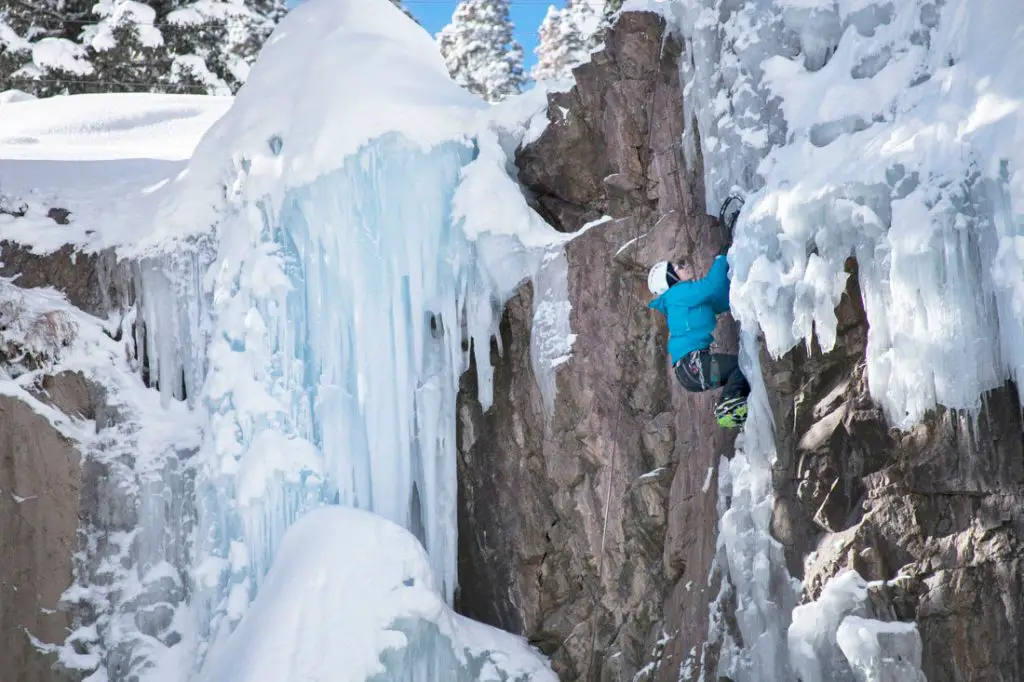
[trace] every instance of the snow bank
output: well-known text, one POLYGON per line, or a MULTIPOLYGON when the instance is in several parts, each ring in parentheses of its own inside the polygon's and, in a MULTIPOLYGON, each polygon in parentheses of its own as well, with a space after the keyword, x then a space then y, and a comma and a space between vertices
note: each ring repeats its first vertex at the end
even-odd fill
POLYGON ((5 164, 11 160, 90 161, 125 159, 185 160, 190 157, 199 139, 232 103, 231 98, 187 95, 133 94, 123 93, 63 96, 17 102, 18 106, 3 107, 0 111, 0 156, 5 164))
POLYGON ((450 610, 438 592, 424 550, 415 537, 403 529, 376 516, 358 510, 333 507, 316 510, 299 519, 284 536, 278 557, 250 610, 214 659, 203 670, 202 679, 211 682, 362 682, 369 679, 406 679, 414 671, 435 670, 434 680, 557 680, 542 657, 523 639, 464 619, 450 610))
POLYGON ((9 214, 0 213, 0 238, 13 240, 40 253, 53 251, 68 243, 92 250, 134 241, 151 225, 163 189, 183 167, 203 133, 229 108, 231 99, 199 96, 139 94, 71 95, 21 101, 14 99, 0 107, 0 202, 5 202, 9 214), (70 225, 58 225, 46 215, 53 206, 71 211, 70 225), (21 214, 17 220, 10 212, 21 214))
POLYGON ((10 89, 0 92, 0 105, 9 104, 27 101, 31 101, 37 99, 35 95, 16 89, 10 89))

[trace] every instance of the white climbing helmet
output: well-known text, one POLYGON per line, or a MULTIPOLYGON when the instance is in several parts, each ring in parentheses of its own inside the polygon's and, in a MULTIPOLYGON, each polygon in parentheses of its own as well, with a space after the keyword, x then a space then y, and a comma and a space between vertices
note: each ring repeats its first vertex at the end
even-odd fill
POLYGON ((650 270, 648 277, 648 286, 652 294, 657 296, 667 291, 669 287, 668 276, 669 260, 657 262, 650 270))

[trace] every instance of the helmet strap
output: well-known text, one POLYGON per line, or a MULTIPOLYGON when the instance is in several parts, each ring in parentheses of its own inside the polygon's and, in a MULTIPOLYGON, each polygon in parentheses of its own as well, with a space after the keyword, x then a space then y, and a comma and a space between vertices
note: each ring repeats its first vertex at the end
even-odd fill
POLYGON ((667 283, 669 287, 680 281, 680 279, 673 266, 671 262, 667 266, 666 277, 667 283))

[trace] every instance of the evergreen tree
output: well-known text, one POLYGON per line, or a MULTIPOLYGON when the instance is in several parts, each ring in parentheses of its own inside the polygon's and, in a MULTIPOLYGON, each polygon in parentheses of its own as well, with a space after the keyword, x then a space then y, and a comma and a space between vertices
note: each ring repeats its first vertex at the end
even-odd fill
POLYGON ((536 80, 557 80, 571 77, 572 68, 588 60, 591 52, 601 43, 610 18, 616 10, 612 5, 621 6, 621 0, 608 0, 603 8, 593 0, 567 0, 567 5, 562 10, 551 5, 539 31, 540 37, 538 45, 534 51, 539 60, 530 74, 536 80))
POLYGON ((523 49, 513 36, 514 28, 509 16, 509 0, 461 0, 455 10, 451 23, 439 33, 437 39, 448 69, 455 82, 491 102, 499 101, 520 92, 525 82, 523 67, 523 49))
POLYGON ((121 0, 0 0, 0 82, 42 96, 64 93, 101 92, 183 92, 217 94, 231 94, 239 89, 264 42, 285 12, 285 0, 149 0, 145 2, 121 0))

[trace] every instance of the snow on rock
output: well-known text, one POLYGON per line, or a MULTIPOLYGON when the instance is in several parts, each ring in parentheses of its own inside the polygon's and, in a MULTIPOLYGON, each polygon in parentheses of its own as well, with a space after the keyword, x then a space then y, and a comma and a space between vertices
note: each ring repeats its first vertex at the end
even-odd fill
POLYGON ((5 279, 0 282, 0 314, 4 327, 2 341, 6 361, 0 375, 0 394, 17 398, 43 417, 81 452, 81 506, 68 499, 83 549, 68 557, 74 568, 74 580, 61 597, 62 607, 74 614, 74 626, 64 642, 32 641, 42 652, 54 653, 63 667, 108 680, 108 652, 117 647, 133 646, 132 662, 122 662, 122 673, 145 670, 152 658, 166 652, 181 631, 162 617, 182 595, 184 565, 169 565, 179 551, 183 557, 188 525, 182 462, 201 440, 201 417, 178 402, 163 407, 157 394, 144 385, 135 362, 130 330, 133 318, 102 320, 71 306, 64 295, 50 287, 20 289, 5 279), (39 390, 48 377, 78 375, 92 402, 93 418, 62 413, 50 396, 39 390), (87 501, 90 493, 104 498, 99 508, 87 501))
POLYGON ((794 672, 804 682, 824 682, 840 679, 851 679, 852 673, 846 658, 837 642, 837 629, 847 616, 865 617, 869 615, 867 603, 868 593, 868 583, 855 571, 846 571, 833 578, 825 585, 819 598, 813 602, 796 607, 792 614, 792 621, 788 633, 788 644, 794 672))
POLYGON ((795 608, 788 634, 789 651, 794 670, 803 682, 828 682, 836 680, 855 680, 859 682, 923 682, 925 678, 920 669, 922 646, 916 624, 911 622, 882 621, 871 618, 871 609, 868 594, 868 583, 855 571, 849 570, 839 574, 826 583, 819 598, 813 602, 795 608))
POLYGON ((370 141, 387 133, 399 133, 426 151, 448 140, 468 139, 473 122, 486 104, 452 84, 432 37, 391 3, 374 0, 367 2, 313 0, 292 10, 267 42, 244 87, 239 91, 233 107, 208 133, 185 173, 175 181, 173 193, 157 217, 158 232, 141 245, 146 248, 159 246, 166 237, 182 237, 205 229, 218 219, 217 208, 223 204, 223 184, 237 172, 232 166, 249 166, 247 192, 267 195, 269 210, 278 210, 288 190, 307 185, 340 165, 345 158, 370 141), (360 68, 340 68, 343 59, 353 59, 360 68), (324 73, 332 74, 331 88, 322 87, 324 73))
POLYGON ((770 352, 777 357, 814 334, 825 351, 834 344, 836 320, 832 311, 844 288, 846 258, 856 257, 870 326, 867 373, 871 391, 896 426, 910 426, 936 403, 953 408, 978 408, 981 394, 1024 371, 1024 330, 1014 310, 1021 286, 1015 243, 1024 229, 1021 138, 1024 134, 1024 85, 1011 65, 1024 53, 1024 41, 1016 30, 1024 16, 1020 3, 1005 1, 983 14, 968 12, 964 1, 927 11, 920 2, 786 3, 779 16, 749 4, 726 16, 722 39, 711 34, 709 7, 690 10, 682 25, 697 53, 687 70, 701 120, 703 152, 708 164, 708 200, 711 207, 735 184, 752 193, 729 260, 734 271, 733 308, 744 323, 760 327, 770 352), (724 87, 716 92, 707 84, 718 61, 724 87))
POLYGON ((542 657, 523 639, 468 620, 450 611, 438 591, 421 543, 407 531, 372 514, 352 509, 333 507, 310 512, 295 523, 283 538, 278 558, 245 617, 221 649, 204 667, 201 679, 213 682, 362 682, 366 680, 405 679, 416 670, 435 671, 427 679, 464 680, 557 680, 542 657))

